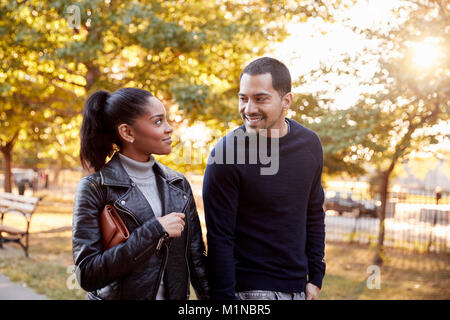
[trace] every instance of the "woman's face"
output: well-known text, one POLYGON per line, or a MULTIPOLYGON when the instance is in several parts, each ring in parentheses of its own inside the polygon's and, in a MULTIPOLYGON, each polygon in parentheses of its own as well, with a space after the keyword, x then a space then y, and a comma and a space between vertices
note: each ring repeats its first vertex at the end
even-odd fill
POLYGON ((156 97, 149 97, 149 104, 145 106, 147 112, 143 115, 137 118, 131 128, 134 139, 133 143, 129 147, 131 152, 137 155, 144 155, 149 156, 152 154, 165 155, 170 154, 172 141, 171 136, 173 129, 168 123, 166 117, 166 110, 162 103, 156 97))

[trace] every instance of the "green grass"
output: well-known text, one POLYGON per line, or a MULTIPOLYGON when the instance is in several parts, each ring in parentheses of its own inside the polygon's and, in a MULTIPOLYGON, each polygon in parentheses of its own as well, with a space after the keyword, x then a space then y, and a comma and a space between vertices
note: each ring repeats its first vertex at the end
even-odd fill
MULTIPOLYGON (((67 284, 74 277, 68 272, 73 264, 71 242, 72 207, 56 205, 49 205, 42 201, 42 205, 38 206, 35 213, 32 218, 30 228, 30 257, 25 259, 23 251, 20 246, 14 243, 8 243, 4 244, 4 248, 0 250, 0 273, 6 275, 10 280, 21 284, 25 284, 29 287, 33 288, 37 293, 43 294, 52 299, 62 299, 66 300, 73 299, 84 299, 85 293, 81 290, 69 290, 67 284)), ((17 227, 21 227, 23 220, 20 216, 13 215, 6 221, 11 225, 17 224, 17 227)))
MULTIPOLYGON (((450 254, 425 254, 415 253, 411 251, 387 250, 387 259, 381 270, 381 289, 367 289, 366 281, 368 276, 367 269, 371 264, 375 253, 374 248, 366 245, 327 243, 325 258, 327 262, 327 270, 320 295, 320 299, 450 299, 450 254)), ((22 249, 16 244, 10 243, 4 244, 4 249, 0 249, 0 273, 5 275, 14 281, 28 286, 52 299, 85 299, 85 292, 80 289, 69 289, 74 287, 74 278, 70 271, 73 262, 72 258, 71 237, 72 207, 66 205, 62 206, 43 202, 33 217, 31 225, 30 248, 30 258, 25 258, 22 249)), ((191 290, 192 294, 191 299, 195 299, 195 293, 191 290)), ((12 218, 11 223, 17 222, 12 218)))
POLYGON ((8 277, 11 281, 23 284, 24 283, 38 293, 43 294, 51 299, 60 300, 64 300, 83 299, 85 294, 82 290, 68 290, 66 283, 72 279, 69 278, 70 274, 67 271, 67 267, 63 264, 56 263, 53 261, 39 261, 32 259, 26 259, 22 257, 17 257, 14 259, 5 259, 0 262, 0 272, 8 277))
POLYGON ((361 294, 366 286, 365 281, 361 281, 350 279, 344 276, 335 275, 327 273, 323 281, 323 286, 320 295, 320 299, 330 299, 334 300, 345 299, 357 299, 361 294))
POLYGON ((375 253, 375 249, 364 245, 332 244, 327 243, 326 250, 327 271, 323 283, 321 294, 322 299, 347 299, 351 300, 370 299, 450 299, 450 254, 422 254, 399 250, 387 250, 387 258, 380 270, 381 282, 380 289, 368 289, 366 282, 371 273, 367 269, 372 263, 375 253))

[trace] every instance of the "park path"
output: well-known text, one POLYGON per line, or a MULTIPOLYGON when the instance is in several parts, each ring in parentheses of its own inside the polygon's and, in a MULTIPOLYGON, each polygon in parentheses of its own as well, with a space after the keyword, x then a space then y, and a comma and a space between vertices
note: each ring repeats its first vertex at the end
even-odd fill
POLYGON ((0 274, 0 300, 49 300, 46 296, 39 294, 35 293, 32 289, 23 286, 17 283, 12 282, 4 275, 0 274))

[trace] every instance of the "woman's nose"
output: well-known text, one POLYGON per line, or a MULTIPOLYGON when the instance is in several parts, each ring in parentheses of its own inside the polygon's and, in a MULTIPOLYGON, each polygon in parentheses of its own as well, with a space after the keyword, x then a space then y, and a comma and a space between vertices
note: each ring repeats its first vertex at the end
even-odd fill
POLYGON ((173 128, 171 127, 169 123, 167 123, 166 130, 165 129, 166 133, 172 133, 173 132, 173 128))

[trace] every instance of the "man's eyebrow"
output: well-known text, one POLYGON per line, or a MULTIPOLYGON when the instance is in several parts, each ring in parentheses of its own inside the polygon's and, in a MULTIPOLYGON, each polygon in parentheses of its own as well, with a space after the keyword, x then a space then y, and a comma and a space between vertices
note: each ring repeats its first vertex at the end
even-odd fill
POLYGON ((156 114, 152 116, 151 115, 150 119, 154 119, 152 118, 158 117, 165 116, 162 114, 156 114))
MULTIPOLYGON (((269 93, 257 93, 252 96, 258 96, 256 97, 261 96, 271 96, 271 94, 269 93)), ((239 96, 247 96, 246 94, 242 93, 238 93, 239 96)))

